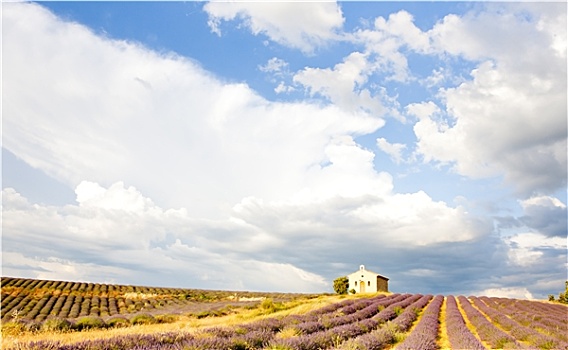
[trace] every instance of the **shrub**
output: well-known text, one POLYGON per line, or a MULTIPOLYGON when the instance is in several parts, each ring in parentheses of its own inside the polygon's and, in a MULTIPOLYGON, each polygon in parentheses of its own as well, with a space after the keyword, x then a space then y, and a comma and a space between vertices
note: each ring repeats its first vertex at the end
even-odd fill
POLYGON ((116 316, 109 319, 106 323, 108 327, 113 327, 117 328, 122 327, 126 327, 130 325, 130 321, 127 319, 123 317, 116 316))
POLYGON ((71 329, 72 325, 68 320, 62 318, 56 317, 54 318, 50 318, 44 321, 41 326, 41 330, 44 331, 66 331, 71 329))
POLYGON ((177 321, 178 319, 178 315, 170 314, 167 314, 163 315, 159 315, 155 318, 158 324, 159 323, 172 323, 177 321))
POLYGON ((95 328, 105 328, 106 324, 101 318, 93 316, 87 316, 79 319, 75 322, 74 327, 75 329, 79 330, 95 328))
POLYGON ((333 287, 335 292, 338 294, 347 294, 349 285, 349 281, 348 277, 344 276, 343 276, 336 278, 333 283, 333 287))
POLYGON ((42 325, 42 322, 36 321, 30 321, 32 322, 28 322, 25 326, 26 330, 30 332, 36 332, 40 330, 42 325))
POLYGON ((2 336, 8 336, 6 335, 14 336, 19 335, 25 331, 26 327, 26 323, 19 321, 10 321, 8 322, 3 322, 1 326, 1 330, 2 336))
POLYGON ((147 314, 140 314, 133 317, 132 316, 131 322, 133 325, 142 324, 153 324, 157 322, 155 318, 151 315, 147 314))

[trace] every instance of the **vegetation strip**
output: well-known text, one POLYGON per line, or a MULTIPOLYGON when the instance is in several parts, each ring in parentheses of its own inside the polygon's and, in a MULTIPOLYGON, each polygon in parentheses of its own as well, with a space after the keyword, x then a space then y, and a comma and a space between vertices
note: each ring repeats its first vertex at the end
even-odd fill
POLYGON ((475 326, 478 333, 482 340, 486 341, 492 348, 501 349, 505 347, 510 348, 522 348, 521 344, 516 341, 512 336, 502 331, 495 326, 479 311, 472 306, 468 300, 468 299, 463 296, 459 296, 458 299, 470 322, 475 326))
POLYGON ((451 295, 446 298, 446 312, 445 319, 446 317, 447 334, 451 345, 453 349, 466 349, 477 350, 486 349, 482 344, 467 327, 464 319, 459 309, 454 296, 451 295))
POLYGON ((188 304, 200 307, 230 300, 234 297, 228 292, 202 291, 181 297, 177 289, 123 286, 2 278, 2 322, 3 348, 11 350, 46 349, 81 350, 132 349, 194 350, 201 349, 254 350, 258 349, 311 350, 439 349, 447 347, 464 349, 511 348, 568 349, 565 339, 568 325, 568 306, 524 300, 483 297, 448 297, 414 294, 327 296, 273 294, 288 300, 285 304, 268 298, 258 299, 253 307, 234 310, 232 314, 210 309, 201 316, 197 314, 177 315, 159 313, 169 310, 183 310, 188 304), (137 305, 144 305, 144 312, 128 312, 137 305), (6 313, 6 308, 11 308, 12 312, 6 313), (118 311, 111 316, 111 309, 118 311))

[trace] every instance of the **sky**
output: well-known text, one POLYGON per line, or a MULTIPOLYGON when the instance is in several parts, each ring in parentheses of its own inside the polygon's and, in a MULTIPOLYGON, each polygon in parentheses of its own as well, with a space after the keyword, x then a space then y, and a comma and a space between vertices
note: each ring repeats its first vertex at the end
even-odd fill
POLYGON ((333 280, 357 270, 361 265, 388 278, 391 292, 543 298, 563 290, 567 274, 567 3, 421 2, 290 2, 271 3, 249 2, 2 2, 2 276, 185 288, 315 293, 332 291, 333 280))

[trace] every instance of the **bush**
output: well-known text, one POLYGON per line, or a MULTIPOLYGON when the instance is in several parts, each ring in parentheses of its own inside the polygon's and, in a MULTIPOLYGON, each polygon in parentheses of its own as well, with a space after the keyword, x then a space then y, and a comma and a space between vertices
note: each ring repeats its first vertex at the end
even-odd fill
POLYGON ((147 314, 140 314, 135 316, 131 319, 131 323, 134 325, 141 324, 153 324, 157 322, 155 318, 151 315, 147 314))
POLYGON ((72 326, 71 322, 65 319, 56 317, 54 318, 50 318, 44 321, 41 326, 41 330, 44 331, 66 331, 71 330, 72 326))
POLYGON ((179 316, 171 314, 167 314, 165 315, 159 315, 155 318, 158 324, 159 323, 172 323, 177 321, 179 316))
POLYGON ((130 321, 127 319, 123 317, 116 316, 109 319, 106 323, 108 327, 113 327, 117 328, 122 327, 126 327, 130 325, 130 321))
POLYGON ((336 278, 333 283, 333 287, 335 292, 338 294, 347 294, 349 285, 349 281, 348 277, 344 276, 343 276, 336 278))
POLYGON ((93 316, 87 316, 79 319, 75 322, 74 327, 75 329, 80 330, 95 328, 105 328, 106 324, 101 318, 93 316))
POLYGON ((266 298, 261 302, 260 307, 261 309, 266 310, 270 312, 274 312, 276 310, 276 306, 271 298, 266 298))
POLYGON ((8 336, 6 335, 14 336, 19 335, 25 331, 26 329, 26 323, 19 321, 10 321, 8 322, 3 322, 1 326, 1 330, 2 336, 8 336))
POLYGON ((42 325, 42 322, 34 321, 30 321, 32 322, 28 322, 25 326, 26 330, 30 332, 36 332, 40 330, 42 325))

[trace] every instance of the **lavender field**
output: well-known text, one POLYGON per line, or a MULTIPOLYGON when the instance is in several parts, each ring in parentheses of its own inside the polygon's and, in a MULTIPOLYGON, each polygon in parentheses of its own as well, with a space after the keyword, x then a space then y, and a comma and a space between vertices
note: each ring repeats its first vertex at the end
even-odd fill
MULTIPOLYGON (((402 294, 394 293, 345 298, 337 302, 303 313, 281 315, 277 312, 242 323, 209 327, 201 327, 180 331, 172 324, 171 331, 142 334, 127 334, 119 336, 75 342, 71 344, 49 339, 20 343, 13 349, 66 349, 70 350, 123 349, 301 349, 309 350, 326 349, 502 349, 568 349, 568 306, 544 302, 490 297, 402 294)), ((70 319, 70 325, 77 321, 70 319)), ((3 324, 11 322, 3 319, 3 324)), ((1 302, 4 308, 5 297, 1 302)))

